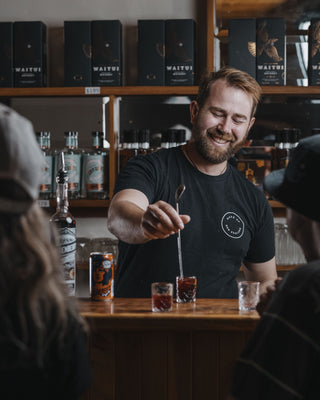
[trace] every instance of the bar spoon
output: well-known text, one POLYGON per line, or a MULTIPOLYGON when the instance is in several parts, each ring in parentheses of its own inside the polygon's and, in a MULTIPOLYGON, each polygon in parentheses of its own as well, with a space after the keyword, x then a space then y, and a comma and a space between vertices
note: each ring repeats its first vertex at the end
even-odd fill
MULTIPOLYGON (((180 273, 180 277, 183 278, 183 271, 182 258, 181 241, 181 237, 180 228, 178 231, 177 237, 178 253, 179 265, 180 273)), ((175 194, 175 198, 176 210, 179 215, 179 201, 183 194, 186 188, 184 184, 180 184, 177 188, 175 194)))

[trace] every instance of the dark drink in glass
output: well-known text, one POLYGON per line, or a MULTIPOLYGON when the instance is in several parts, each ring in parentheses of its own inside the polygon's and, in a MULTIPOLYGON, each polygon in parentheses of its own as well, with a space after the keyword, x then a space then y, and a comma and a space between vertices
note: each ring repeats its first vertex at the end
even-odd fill
POLYGON ((152 311, 155 312, 167 312, 172 310, 173 294, 173 284, 169 283, 161 282, 155 282, 157 283, 152 283, 152 311))
POLYGON ((197 279, 195 276, 190 277, 186 277, 180 278, 182 277, 178 276, 176 278, 176 299, 178 303, 192 303, 196 301, 196 297, 197 279))

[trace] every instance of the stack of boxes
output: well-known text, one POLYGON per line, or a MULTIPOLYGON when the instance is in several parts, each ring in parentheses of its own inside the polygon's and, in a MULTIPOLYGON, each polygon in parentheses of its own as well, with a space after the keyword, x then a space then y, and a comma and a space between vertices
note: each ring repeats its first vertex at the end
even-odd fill
POLYGON ((0 87, 39 87, 47 85, 47 58, 46 25, 40 21, 31 21, 29 22, 1 22, 0 25, 0 87))
POLYGON ((194 80, 195 73, 194 69, 195 63, 195 21, 191 19, 175 19, 173 20, 138 20, 138 84, 149 86, 159 85, 174 86, 187 86, 194 85, 195 79, 194 80))

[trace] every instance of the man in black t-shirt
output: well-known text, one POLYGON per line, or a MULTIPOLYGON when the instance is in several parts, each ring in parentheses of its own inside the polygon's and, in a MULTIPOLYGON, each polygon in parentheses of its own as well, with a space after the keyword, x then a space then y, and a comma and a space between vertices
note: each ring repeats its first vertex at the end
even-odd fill
POLYGON ((257 82, 246 73, 230 68, 224 68, 217 72, 205 75, 201 81, 197 98, 190 106, 191 122, 193 126, 191 140, 184 146, 160 151, 131 159, 118 176, 108 215, 108 227, 119 239, 119 255, 115 281, 115 296, 120 297, 150 297, 151 283, 157 281, 174 282, 179 270, 176 233, 181 230, 184 276, 196 275, 198 279, 197 297, 212 298, 237 298, 236 277, 242 265, 246 279, 261 281, 261 290, 276 278, 274 251, 273 214, 263 193, 241 175, 228 161, 245 143, 248 133, 254 122, 254 114, 262 91, 257 82), (175 191, 180 184, 184 184, 186 189, 180 201, 180 216, 175 209, 175 191))

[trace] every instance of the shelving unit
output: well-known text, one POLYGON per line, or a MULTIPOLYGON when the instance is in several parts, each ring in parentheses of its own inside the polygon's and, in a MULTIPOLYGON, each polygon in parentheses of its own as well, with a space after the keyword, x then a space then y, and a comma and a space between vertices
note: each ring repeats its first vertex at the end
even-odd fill
MULTIPOLYGON (((119 114, 119 102, 122 97, 129 96, 188 96, 196 95, 198 90, 198 86, 178 86, 180 87, 152 86, 147 87, 141 86, 125 86, 121 87, 53 87, 31 88, 0 88, 0 98, 43 97, 79 97, 83 98, 96 97, 108 97, 109 101, 107 105, 109 113, 107 124, 109 135, 110 150, 109 161, 109 193, 112 194, 117 174, 116 156, 117 148, 117 142, 120 133, 119 114)), ((214 67, 216 29, 215 25, 216 17, 216 9, 217 3, 221 8, 222 0, 206 0, 206 21, 204 21, 206 26, 206 37, 205 41, 206 49, 206 69, 211 71, 214 67)), ((320 87, 312 86, 307 87, 303 86, 263 86, 262 90, 263 96, 289 96, 320 97, 320 87)), ((257 0, 255 4, 245 0, 241 2, 230 2, 226 5, 231 7, 234 15, 240 15, 241 10, 247 10, 248 16, 254 16, 259 8, 268 7, 270 8, 282 2, 278 0, 267 1, 263 0, 257 0)), ((91 209, 101 210, 108 207, 110 200, 75 200, 71 202, 71 207, 89 211, 91 209)), ((285 209, 279 202, 269 201, 276 215, 283 216, 285 209)), ((227 31, 224 30, 219 36, 227 37, 227 31)), ((50 200, 50 207, 54 206, 55 202, 50 200)))

